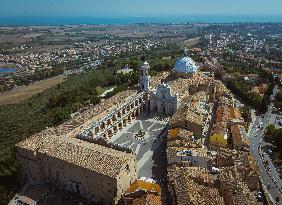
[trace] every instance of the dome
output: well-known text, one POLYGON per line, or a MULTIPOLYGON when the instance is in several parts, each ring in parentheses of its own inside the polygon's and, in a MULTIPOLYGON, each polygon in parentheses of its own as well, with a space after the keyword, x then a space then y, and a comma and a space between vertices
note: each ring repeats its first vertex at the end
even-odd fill
POLYGON ((179 58, 176 62, 173 70, 176 72, 183 73, 192 73, 197 72, 198 69, 195 63, 191 58, 186 56, 186 57, 179 58))

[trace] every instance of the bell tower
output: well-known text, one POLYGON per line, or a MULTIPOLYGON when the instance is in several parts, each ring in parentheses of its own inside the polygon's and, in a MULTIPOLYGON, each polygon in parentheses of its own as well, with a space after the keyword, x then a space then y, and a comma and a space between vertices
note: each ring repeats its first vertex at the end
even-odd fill
POLYGON ((188 51, 186 47, 184 47, 184 57, 188 56, 188 51))
POLYGON ((142 66, 140 68, 140 73, 139 86, 141 91, 149 91, 150 82, 149 69, 150 67, 148 62, 144 61, 142 66))

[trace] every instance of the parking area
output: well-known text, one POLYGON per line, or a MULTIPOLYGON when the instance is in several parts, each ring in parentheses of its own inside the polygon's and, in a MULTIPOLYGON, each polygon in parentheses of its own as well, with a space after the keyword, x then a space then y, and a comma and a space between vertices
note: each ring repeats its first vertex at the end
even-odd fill
POLYGON ((278 114, 272 113, 269 119, 269 124, 273 124, 278 128, 282 128, 282 115, 278 114))

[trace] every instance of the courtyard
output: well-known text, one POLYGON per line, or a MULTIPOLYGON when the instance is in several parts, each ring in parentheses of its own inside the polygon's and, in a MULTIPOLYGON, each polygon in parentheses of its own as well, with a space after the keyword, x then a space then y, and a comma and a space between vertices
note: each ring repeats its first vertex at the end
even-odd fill
POLYGON ((135 153, 137 157, 137 163, 138 177, 157 178, 159 177, 154 176, 153 169, 155 167, 161 162, 164 156, 164 150, 160 149, 163 144, 166 131, 166 126, 170 118, 165 117, 161 117, 154 115, 147 116, 146 114, 141 116, 134 120, 115 135, 110 139, 110 142, 120 145, 124 147, 131 148, 135 153))

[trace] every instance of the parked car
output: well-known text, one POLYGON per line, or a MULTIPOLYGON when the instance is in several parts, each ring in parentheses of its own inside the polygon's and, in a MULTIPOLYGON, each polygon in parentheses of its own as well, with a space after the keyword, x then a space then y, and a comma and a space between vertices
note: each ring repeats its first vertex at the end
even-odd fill
POLYGON ((262 192, 258 191, 256 194, 256 197, 258 201, 263 201, 263 196, 262 192))

